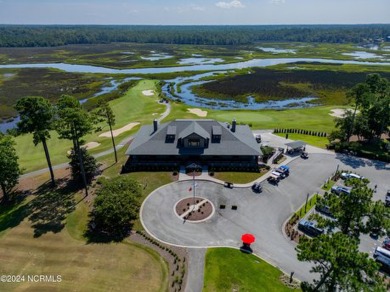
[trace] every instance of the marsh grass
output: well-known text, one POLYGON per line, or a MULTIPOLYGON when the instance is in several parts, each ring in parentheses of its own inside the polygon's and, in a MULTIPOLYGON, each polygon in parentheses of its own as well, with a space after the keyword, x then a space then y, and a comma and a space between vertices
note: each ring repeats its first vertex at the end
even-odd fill
POLYGON ((0 108, 0 118, 9 118, 17 115, 17 111, 13 108, 17 100, 25 96, 42 96, 49 99, 51 102, 55 102, 63 94, 71 95, 79 99, 87 98, 97 93, 105 82, 106 75, 100 74, 99 75, 63 72, 62 71, 48 68, 24 68, 20 69, 0 69, 1 82, 0 87, 0 102, 2 106, 0 108), (13 76, 8 78, 3 76, 10 76, 11 73, 13 76))

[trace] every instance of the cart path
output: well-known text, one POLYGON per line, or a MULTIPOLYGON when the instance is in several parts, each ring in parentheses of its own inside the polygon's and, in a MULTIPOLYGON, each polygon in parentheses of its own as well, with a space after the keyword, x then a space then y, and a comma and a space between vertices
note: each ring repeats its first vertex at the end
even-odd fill
MULTIPOLYGON (((21 179, 26 178, 32 177, 45 173, 49 171, 49 168, 45 168, 38 170, 27 173, 20 176, 21 179)), ((128 144, 134 137, 133 136, 129 136, 120 141, 116 147, 117 151, 128 144)), ((97 158, 110 154, 114 152, 114 148, 110 148, 110 149, 104 151, 93 155, 93 157, 97 158)), ((69 163, 68 162, 59 164, 53 166, 53 170, 69 167, 69 163)))
POLYGON ((187 282, 185 292, 200 292, 203 290, 204 278, 205 256, 206 252, 206 248, 189 248, 188 251, 188 259, 189 257, 188 266, 187 282))

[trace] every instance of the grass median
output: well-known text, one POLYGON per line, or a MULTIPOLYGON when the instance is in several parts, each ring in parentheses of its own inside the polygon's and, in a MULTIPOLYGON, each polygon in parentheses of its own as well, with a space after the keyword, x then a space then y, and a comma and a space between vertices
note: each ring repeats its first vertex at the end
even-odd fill
POLYGON ((237 249, 227 248, 212 248, 207 250, 205 268, 205 274, 203 292, 216 291, 291 291, 301 291, 298 289, 292 289, 284 285, 280 279, 283 273, 278 269, 257 257, 253 255, 243 253, 237 249))

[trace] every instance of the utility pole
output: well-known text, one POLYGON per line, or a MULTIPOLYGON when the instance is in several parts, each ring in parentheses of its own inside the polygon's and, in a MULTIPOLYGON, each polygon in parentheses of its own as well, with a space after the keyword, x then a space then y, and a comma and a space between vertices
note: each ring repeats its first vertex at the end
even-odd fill
POLYGON ((309 193, 307 193, 306 201, 305 206, 305 214, 306 212, 307 205, 308 203, 309 193))

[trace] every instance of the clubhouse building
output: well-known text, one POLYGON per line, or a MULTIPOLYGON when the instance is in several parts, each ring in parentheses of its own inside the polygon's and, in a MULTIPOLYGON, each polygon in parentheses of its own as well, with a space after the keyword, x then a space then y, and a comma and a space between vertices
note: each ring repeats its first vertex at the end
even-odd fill
POLYGON ((126 152, 129 157, 122 171, 170 169, 174 169, 180 166, 197 165, 206 165, 210 167, 219 167, 235 169, 246 169, 257 167, 259 158, 262 154, 259 145, 256 141, 250 128, 246 125, 237 125, 235 120, 230 124, 208 119, 195 120, 179 119, 159 125, 156 119, 153 124, 144 126, 140 129, 126 152))

